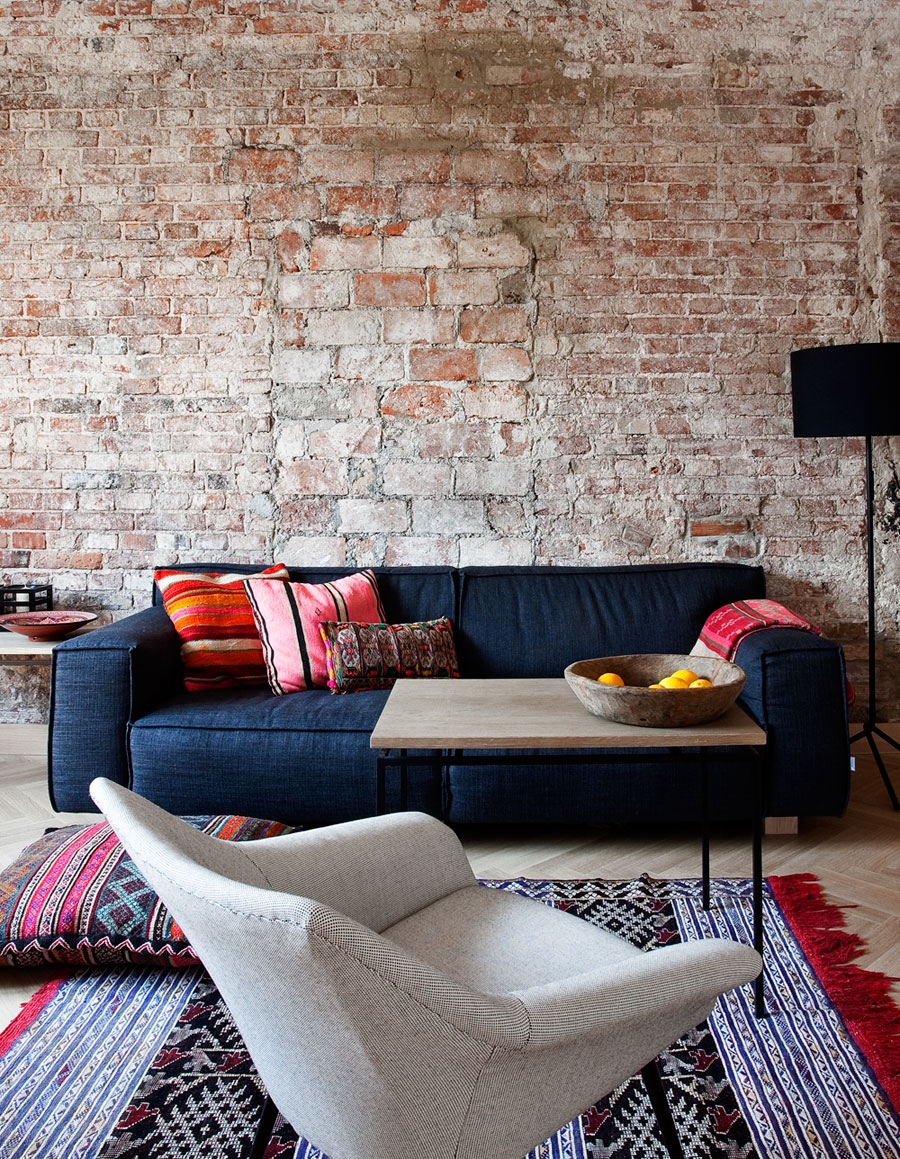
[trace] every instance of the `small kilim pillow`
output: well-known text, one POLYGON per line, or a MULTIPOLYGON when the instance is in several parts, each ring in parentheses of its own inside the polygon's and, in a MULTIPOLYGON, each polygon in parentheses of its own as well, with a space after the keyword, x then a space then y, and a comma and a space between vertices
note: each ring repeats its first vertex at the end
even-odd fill
MULTIPOLYGON (((267 673, 255 620, 244 587, 246 575, 217 573, 205 574, 163 569, 155 572, 154 579, 162 595, 165 608, 180 638, 184 685, 187 691, 201 691, 266 683, 267 673)), ((255 575, 275 581, 287 581, 290 573, 284 564, 276 564, 255 575)))
POLYGON ((271 691, 279 695, 328 686, 327 651, 318 626, 324 621, 353 620, 365 622, 381 622, 385 618, 374 572, 366 570, 320 584, 274 582, 251 577, 244 583, 256 621, 271 691))
POLYGON ((348 693, 371 689, 389 689, 398 678, 458 678, 459 674, 451 621, 444 617, 431 621, 393 625, 382 623, 325 622, 319 626, 326 647, 329 676, 328 685, 334 693, 348 693))
MULTIPOLYGON (((107 822, 69 826, 50 831, 27 847, 8 868, 0 873, 0 966, 34 966, 52 963, 82 966, 135 963, 179 966, 196 964, 197 957, 179 926, 135 866, 107 822)), ((222 840, 238 841, 262 839, 294 831, 290 827, 276 822, 238 816, 185 818, 195 827, 222 840)))

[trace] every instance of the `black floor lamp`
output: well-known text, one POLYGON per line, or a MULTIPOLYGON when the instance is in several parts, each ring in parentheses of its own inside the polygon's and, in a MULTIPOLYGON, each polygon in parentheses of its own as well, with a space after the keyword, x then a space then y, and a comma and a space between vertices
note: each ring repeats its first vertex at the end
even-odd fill
POLYGON ((875 600, 874 562, 872 436, 900 435, 900 343, 859 343, 810 348, 791 352, 791 369, 794 435, 800 437, 839 437, 864 436, 866 451, 866 518, 867 538, 869 699, 867 716, 861 730, 849 738, 851 743, 863 737, 867 740, 895 810, 900 810, 900 804, 875 740, 876 735, 900 751, 900 743, 877 726, 874 604, 875 600))

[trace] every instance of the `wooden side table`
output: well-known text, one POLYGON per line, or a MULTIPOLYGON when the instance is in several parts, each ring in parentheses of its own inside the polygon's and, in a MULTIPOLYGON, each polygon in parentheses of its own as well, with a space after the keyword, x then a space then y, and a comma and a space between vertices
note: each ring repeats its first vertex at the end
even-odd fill
MULTIPOLYGON (((23 635, 5 630, 0 630, 0 666, 36 665, 48 667, 51 663, 52 650, 63 640, 53 641, 32 641, 23 635)), ((96 629, 100 625, 92 623, 74 631, 64 638, 68 640, 96 629)))

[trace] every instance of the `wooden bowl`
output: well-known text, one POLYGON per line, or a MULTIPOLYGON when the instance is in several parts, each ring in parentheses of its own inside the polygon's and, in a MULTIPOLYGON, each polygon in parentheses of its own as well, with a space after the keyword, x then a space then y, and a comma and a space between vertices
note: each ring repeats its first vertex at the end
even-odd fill
POLYGON ((667 654, 631 654, 584 660, 569 664, 564 673, 567 682, 586 709, 593 714, 619 723, 649 727, 683 727, 707 723, 723 715, 735 701, 744 686, 746 675, 742 668, 721 658, 667 654), (713 682, 711 687, 694 689, 649 689, 649 685, 684 667, 713 682), (606 672, 618 673, 626 683, 623 687, 598 683, 597 677, 606 672))
POLYGON ((78 611, 44 611, 13 613, 0 616, 0 627, 25 636, 32 641, 60 640, 86 624, 98 619, 96 614, 78 611))

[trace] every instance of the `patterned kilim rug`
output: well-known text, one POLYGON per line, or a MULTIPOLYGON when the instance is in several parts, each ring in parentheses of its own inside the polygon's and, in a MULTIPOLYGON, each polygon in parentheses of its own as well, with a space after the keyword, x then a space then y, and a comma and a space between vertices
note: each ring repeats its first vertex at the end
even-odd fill
MULTIPOLYGON (((853 965, 862 944, 844 930, 841 912, 825 903, 814 877, 768 877, 765 898, 767 1018, 755 1019, 750 986, 723 998, 708 1021, 689 1033, 661 1058, 664 1078, 686 1153, 696 1159, 759 1157, 763 1159, 886 1159, 900 1156, 900 1014, 889 996, 890 980, 853 965)), ((0 1038, 0 1156, 11 1159, 241 1159, 253 1136, 264 1098, 251 1061, 215 988, 201 968, 129 968, 69 973, 48 983, 0 1038)), ((663 881, 643 878, 633 882, 516 880, 484 883, 541 899, 603 926, 643 947, 714 934, 751 941, 751 884, 743 880, 714 880, 711 911, 703 912, 697 880, 663 881)), ((532 1153, 532 1159, 664 1159, 665 1153, 640 1079, 625 1084, 532 1153)), ((266 1158, 321 1159, 322 1153, 279 1119, 266 1158)))

